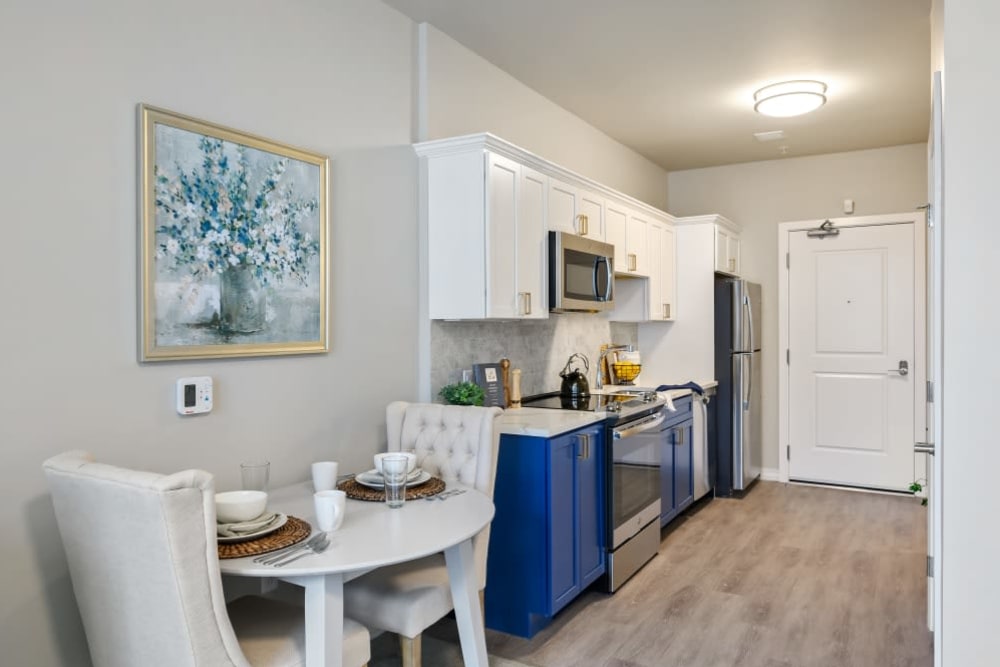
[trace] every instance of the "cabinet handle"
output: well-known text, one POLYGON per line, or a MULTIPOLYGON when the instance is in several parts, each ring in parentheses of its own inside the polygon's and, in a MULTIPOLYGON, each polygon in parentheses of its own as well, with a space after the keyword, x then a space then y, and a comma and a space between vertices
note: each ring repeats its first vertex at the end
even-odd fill
POLYGON ((730 270, 733 271, 735 270, 735 258, 729 258, 728 262, 730 270))
POLYGON ((589 220, 587 214, 578 214, 577 217, 579 234, 582 236, 588 235, 589 231, 589 220))
POLYGON ((680 446, 685 444, 685 428, 676 428, 675 431, 675 445, 680 446))
POLYGON ((663 306, 663 318, 666 319, 670 319, 670 312, 671 308, 669 303, 664 303, 663 306))
POLYGON ((530 315, 532 310, 531 301, 531 292, 518 292, 519 310, 519 315, 530 315))
POLYGON ((628 271, 637 271, 637 255, 634 253, 630 253, 627 255, 628 259, 628 271))

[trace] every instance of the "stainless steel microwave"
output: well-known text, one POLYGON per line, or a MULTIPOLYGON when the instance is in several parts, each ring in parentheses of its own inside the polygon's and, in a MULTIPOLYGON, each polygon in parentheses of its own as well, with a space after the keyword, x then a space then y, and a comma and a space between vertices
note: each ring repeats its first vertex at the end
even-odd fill
POLYGON ((614 280, 614 245, 563 232, 549 231, 549 303, 551 312, 594 312, 610 310, 613 306, 614 280))

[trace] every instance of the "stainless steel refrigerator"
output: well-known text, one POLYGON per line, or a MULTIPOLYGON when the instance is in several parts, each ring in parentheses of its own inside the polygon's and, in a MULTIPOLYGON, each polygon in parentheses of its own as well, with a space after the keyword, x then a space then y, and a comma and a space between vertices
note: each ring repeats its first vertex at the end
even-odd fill
POLYGON ((760 348, 761 340, 761 285, 740 279, 717 276, 715 286, 715 372, 718 383, 716 419, 717 437, 715 495, 729 496, 735 491, 743 491, 760 476, 762 463, 761 411, 760 407, 762 369, 760 348))

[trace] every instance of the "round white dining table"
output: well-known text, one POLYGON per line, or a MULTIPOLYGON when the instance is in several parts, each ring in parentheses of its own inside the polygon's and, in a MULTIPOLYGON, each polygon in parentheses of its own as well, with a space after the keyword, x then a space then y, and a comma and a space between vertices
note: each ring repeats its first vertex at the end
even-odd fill
MULTIPOLYGON (((376 568, 444 552, 465 665, 487 667, 485 635, 473 557, 473 538, 493 519, 494 507, 489 497, 474 489, 468 489, 463 493, 440 500, 407 500, 401 508, 391 509, 383 502, 348 500, 344 522, 338 530, 330 533, 330 547, 324 552, 303 557, 282 568, 254 563, 251 557, 220 560, 223 575, 246 577, 275 578, 304 588, 306 667, 341 667, 343 654, 343 583, 376 568)), ((275 489, 269 494, 268 509, 304 519, 314 526, 316 522, 311 481, 275 489)))

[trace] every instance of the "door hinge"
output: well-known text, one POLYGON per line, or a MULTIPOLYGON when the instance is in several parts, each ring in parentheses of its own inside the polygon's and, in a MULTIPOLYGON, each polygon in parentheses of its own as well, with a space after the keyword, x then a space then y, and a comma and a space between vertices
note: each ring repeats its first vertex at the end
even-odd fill
POLYGON ((786 448, 786 460, 789 460, 790 462, 790 445, 787 445, 786 448))
POLYGON ((926 401, 930 403, 934 403, 934 389, 932 381, 926 381, 926 401))
POLYGON ((933 575, 934 569, 934 560, 933 556, 928 555, 926 558, 926 576, 933 579, 934 573, 933 575))
POLYGON ((786 365, 790 365, 790 348, 786 348, 786 365))
POLYGON ((790 253, 786 253, 786 269, 790 269, 790 253))

